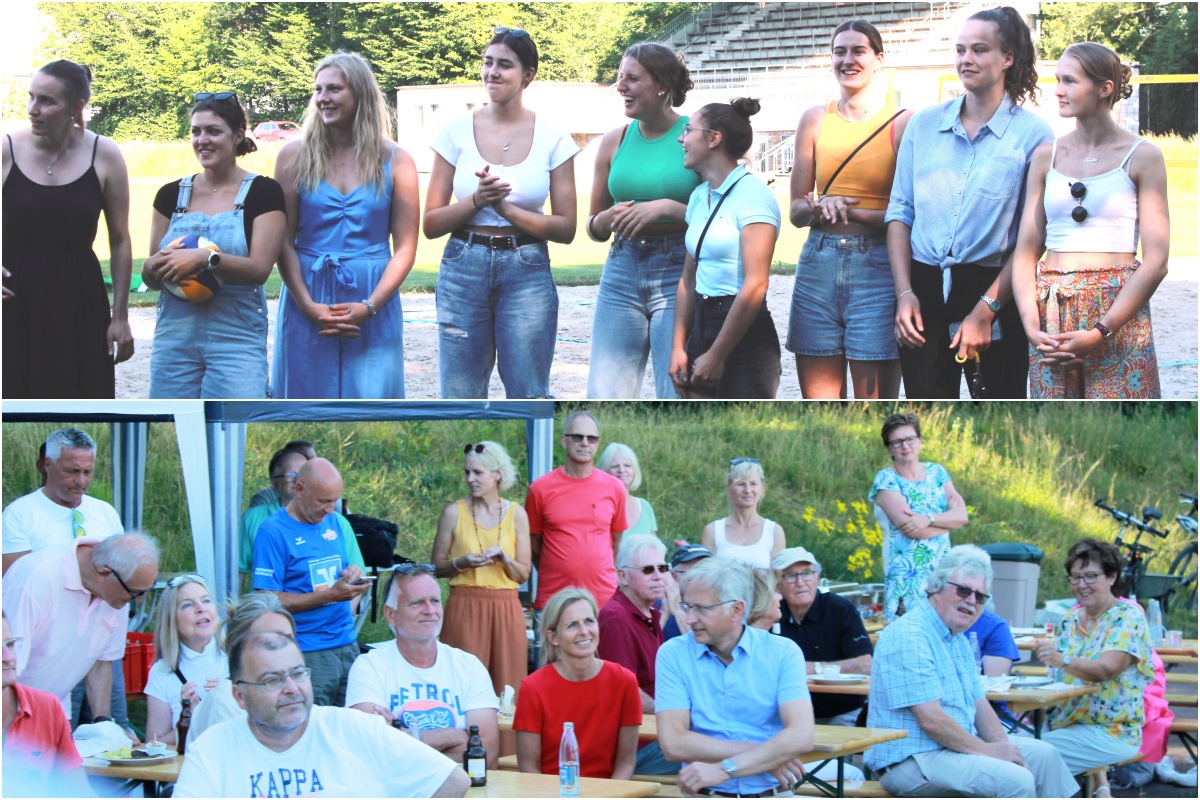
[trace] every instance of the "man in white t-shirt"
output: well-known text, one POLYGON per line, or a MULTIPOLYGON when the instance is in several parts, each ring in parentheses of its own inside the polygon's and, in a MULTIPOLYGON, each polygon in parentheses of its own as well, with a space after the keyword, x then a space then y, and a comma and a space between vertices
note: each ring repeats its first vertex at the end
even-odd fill
POLYGON ((104 539, 124 531, 120 517, 111 505, 87 495, 93 478, 96 444, 87 433, 76 428, 66 428, 53 431, 46 440, 43 464, 46 472, 45 486, 15 500, 3 510, 2 527, 2 571, 6 573, 11 565, 22 556, 45 547, 70 544, 76 538, 104 539))
POLYGON ((499 748, 498 703, 488 671, 476 656, 437 641, 444 623, 440 589, 429 564, 399 564, 388 587, 384 615, 395 636, 395 646, 384 644, 357 658, 349 674, 346 695, 346 706, 383 717, 389 724, 397 719, 404 728, 419 727, 422 742, 460 763, 468 740, 467 727, 478 726, 491 770, 498 767, 499 748))
POLYGON ((321 793, 333 797, 462 797, 471 781, 453 761, 394 729, 376 717, 330 706, 313 706, 310 672, 293 638, 274 633, 262 633, 241 639, 229 652, 234 698, 247 713, 246 719, 232 719, 209 728, 189 748, 174 791, 174 797, 297 797, 321 793))

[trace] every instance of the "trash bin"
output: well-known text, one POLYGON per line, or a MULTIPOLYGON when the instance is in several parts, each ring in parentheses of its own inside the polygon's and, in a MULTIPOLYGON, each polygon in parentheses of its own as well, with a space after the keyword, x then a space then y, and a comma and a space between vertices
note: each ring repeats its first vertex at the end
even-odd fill
POLYGON ((1037 606, 1037 589, 1040 576, 1040 564, 1045 554, 1035 545, 1015 542, 987 544, 981 548, 992 558, 994 577, 992 589, 996 613, 1008 621, 1011 627, 1032 627, 1037 606))

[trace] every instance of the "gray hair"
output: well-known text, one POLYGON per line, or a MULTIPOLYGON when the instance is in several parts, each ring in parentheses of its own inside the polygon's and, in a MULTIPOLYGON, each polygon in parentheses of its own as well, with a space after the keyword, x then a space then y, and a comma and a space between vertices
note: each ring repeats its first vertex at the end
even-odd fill
POLYGON ((229 659, 230 679, 235 685, 241 678, 244 671, 244 657, 247 651, 260 650, 276 651, 284 649, 289 646, 299 647, 294 638, 274 632, 262 632, 238 639, 229 652, 229 659))
POLYGON ((990 592, 993 579, 993 570, 990 557, 987 552, 974 545, 966 544, 952 547, 940 561, 926 579, 924 588, 927 596, 940 592, 953 576, 984 577, 986 591, 990 592))
POLYGON ((635 534, 628 536, 624 536, 618 549, 615 562, 617 570, 628 567, 637 555, 644 550, 653 550, 661 558, 665 559, 667 548, 654 534, 635 534))
POLYGON ((419 576, 427 576, 437 584, 436 575, 423 570, 416 570, 406 573, 397 570, 393 570, 387 584, 387 594, 385 602, 385 606, 394 610, 398 609, 398 603, 401 584, 411 580, 419 576))
POLYGON ((277 594, 267 591, 257 591, 244 596, 235 603, 231 602, 226 607, 226 617, 220 635, 219 644, 228 654, 238 642, 246 637, 255 621, 269 613, 284 615, 295 632, 295 622, 293 616, 282 603, 277 594))
POLYGON ((96 444, 92 437, 81 429, 71 427, 55 430, 49 434, 46 440, 46 460, 52 463, 57 461, 63 449, 81 449, 95 452, 96 444))
POLYGON ((563 435, 567 435, 565 431, 570 427, 572 422, 579 418, 584 417, 591 419, 596 426, 599 435, 600 430, 600 426, 598 421, 594 415, 589 411, 585 410, 581 410, 572 413, 565 419, 563 426, 563 435))
POLYGON ((598 608, 594 596, 586 589, 579 587, 567 587, 552 596, 543 609, 541 620, 540 649, 542 665, 551 664, 559 659, 558 647, 551 642, 549 634, 556 631, 563 612, 568 606, 577 601, 583 600, 590 604, 593 616, 598 616, 598 608))
POLYGON ((464 459, 468 456, 475 456, 487 470, 500 473, 498 488, 502 491, 509 489, 515 484, 517 476, 514 464, 510 456, 500 444, 492 441, 482 441, 477 444, 484 447, 483 452, 478 453, 473 449, 464 455, 464 459))
POLYGON ((128 532, 106 538, 95 547, 91 556, 93 567, 106 567, 126 579, 140 566, 152 566, 157 569, 159 565, 160 550, 154 539, 139 532, 128 532))
POLYGON ((741 601, 743 605, 742 622, 747 620, 753 601, 753 579, 750 568, 744 564, 728 558, 715 556, 701 560, 698 565, 687 571, 680 581, 681 594, 686 594, 689 590, 712 591, 720 602, 741 601))
POLYGON ((636 490, 640 487, 643 477, 638 458, 632 449, 623 443, 613 442, 605 448, 597 462, 597 466, 603 471, 607 472, 614 458, 620 456, 629 460, 633 469, 633 478, 629 488, 631 492, 636 490))
POLYGON ((170 672, 174 672, 178 666, 181 645, 178 628, 176 610, 178 595, 183 586, 193 583, 198 584, 211 595, 211 591, 203 577, 198 575, 186 575, 169 582, 160 599, 154 632, 155 651, 158 658, 170 672))

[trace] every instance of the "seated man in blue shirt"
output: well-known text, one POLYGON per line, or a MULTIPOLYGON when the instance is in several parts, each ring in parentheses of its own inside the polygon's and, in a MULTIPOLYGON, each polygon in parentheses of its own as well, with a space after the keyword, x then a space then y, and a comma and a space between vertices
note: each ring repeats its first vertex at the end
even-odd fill
POLYGON ((878 773, 883 788, 894 796, 1069 797, 1079 788, 1058 752, 1049 744, 1035 738, 1008 736, 984 695, 970 644, 963 633, 976 621, 987 599, 993 572, 988 554, 971 544, 951 548, 926 581, 927 602, 920 602, 883 631, 875 648, 868 708, 868 726, 906 730, 907 738, 877 745, 868 750, 863 763, 878 773))
POLYGON ((691 632, 664 643, 657 655, 655 706, 660 745, 667 760, 687 763, 679 773, 678 786, 685 794, 724 797, 787 794, 803 775, 803 766, 796 758, 812 750, 813 720, 803 655, 792 641, 746 625, 746 615, 751 604, 753 585, 749 567, 727 559, 711 556, 690 569, 681 582, 682 603, 691 632))
POLYGON ((273 591, 295 618, 297 642, 312 673, 313 698, 316 705, 344 705, 346 683, 351 666, 359 654, 350 601, 364 593, 371 585, 358 566, 350 563, 348 543, 332 510, 342 492, 343 481, 331 462, 317 457, 303 464, 297 475, 293 499, 260 526, 254 546, 254 590, 273 591))

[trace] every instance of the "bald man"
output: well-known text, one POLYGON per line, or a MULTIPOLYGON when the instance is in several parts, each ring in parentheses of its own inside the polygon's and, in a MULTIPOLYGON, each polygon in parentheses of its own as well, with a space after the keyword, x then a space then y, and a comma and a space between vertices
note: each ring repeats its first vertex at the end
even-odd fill
POLYGON ((293 499, 260 526, 254 545, 253 589, 273 591, 295 618, 297 642, 312 673, 313 699, 317 705, 343 706, 348 673, 358 653, 350 601, 364 593, 370 586, 359 566, 350 563, 348 542, 334 514, 334 505, 342 493, 343 482, 336 468, 327 459, 313 458, 298 469, 293 499))

